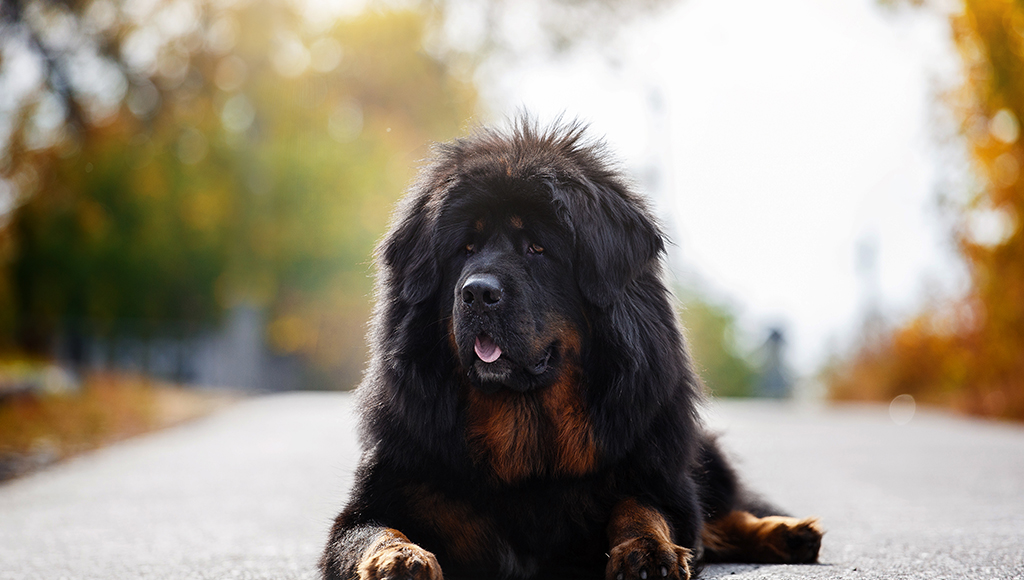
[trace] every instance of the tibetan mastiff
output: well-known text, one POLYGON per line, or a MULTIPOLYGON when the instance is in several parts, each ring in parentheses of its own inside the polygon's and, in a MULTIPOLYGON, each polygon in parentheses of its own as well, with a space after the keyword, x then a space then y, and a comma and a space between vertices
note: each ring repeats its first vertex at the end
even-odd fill
POLYGON ((814 519, 792 519, 745 489, 697 417, 703 389, 688 355, 660 270, 665 239, 644 200, 632 191, 598 144, 576 123, 544 129, 522 118, 508 131, 487 130, 439 147, 398 209, 392 225, 378 249, 378 301, 371 330, 372 358, 360 391, 363 453, 348 506, 335 520, 320 566, 325 579, 558 578, 629 579, 690 578, 704 561, 803 563, 816 562, 822 533, 814 519))

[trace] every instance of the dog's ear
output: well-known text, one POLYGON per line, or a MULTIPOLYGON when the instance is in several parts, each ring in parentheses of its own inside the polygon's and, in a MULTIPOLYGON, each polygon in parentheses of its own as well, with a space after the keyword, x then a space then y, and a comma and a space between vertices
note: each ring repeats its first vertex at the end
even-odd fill
POLYGON ((391 227, 378 248, 378 255, 383 265, 389 272, 387 278, 389 284, 400 283, 399 297, 410 304, 417 304, 429 298, 439 287, 439 268, 435 255, 433 239, 434 235, 434 219, 433 214, 428 207, 429 195, 419 193, 402 201, 397 210, 391 227))
POLYGON ((585 298, 598 307, 605 308, 615 302, 629 283, 664 251, 664 239, 659 227, 644 205, 621 184, 581 180, 563 190, 555 186, 555 199, 566 206, 565 218, 570 224, 575 240, 576 276, 579 287, 585 298))

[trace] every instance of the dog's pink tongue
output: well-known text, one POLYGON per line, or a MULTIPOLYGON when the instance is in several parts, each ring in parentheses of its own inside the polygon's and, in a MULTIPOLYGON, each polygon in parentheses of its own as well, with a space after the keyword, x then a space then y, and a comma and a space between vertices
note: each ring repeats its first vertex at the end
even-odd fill
POLYGON ((500 356, 502 352, 499 346, 492 341, 487 335, 481 335, 476 338, 474 348, 477 355, 484 363, 491 363, 497 360, 500 356))

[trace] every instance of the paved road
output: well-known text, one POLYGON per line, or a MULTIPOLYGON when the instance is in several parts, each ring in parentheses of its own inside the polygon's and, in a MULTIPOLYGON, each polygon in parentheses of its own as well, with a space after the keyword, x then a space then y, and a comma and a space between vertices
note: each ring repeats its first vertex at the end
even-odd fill
MULTIPOLYGON (((254 399, 194 423, 115 445, 29 477, 0 485, 0 579, 299 579, 315 577, 313 567, 332 517, 343 502, 357 455, 349 395, 298 393, 254 399)), ((908 425, 895 425, 884 407, 814 408, 764 402, 715 403, 708 420, 723 433, 723 441, 757 487, 798 515, 819 514, 827 529, 820 566, 711 566, 704 575, 713 579, 794 578, 832 579, 933 578, 1024 579, 1024 428, 919 412, 908 425)))

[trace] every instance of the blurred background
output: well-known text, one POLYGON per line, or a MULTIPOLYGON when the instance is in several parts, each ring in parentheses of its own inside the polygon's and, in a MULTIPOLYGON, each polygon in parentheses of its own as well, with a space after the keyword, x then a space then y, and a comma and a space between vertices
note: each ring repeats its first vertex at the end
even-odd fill
POLYGON ((700 371, 713 394, 891 403, 893 421, 909 421, 917 403, 997 418, 1024 420, 1024 189, 1019 119, 1024 110, 1024 5, 1006 1, 622 0, 1 0, 0 5, 0 479, 118 438, 194 417, 249 393, 299 389, 353 389, 365 360, 364 335, 372 298, 371 250, 430 144, 528 110, 547 123, 561 116, 589 121, 656 206, 672 239, 669 275, 700 371))

